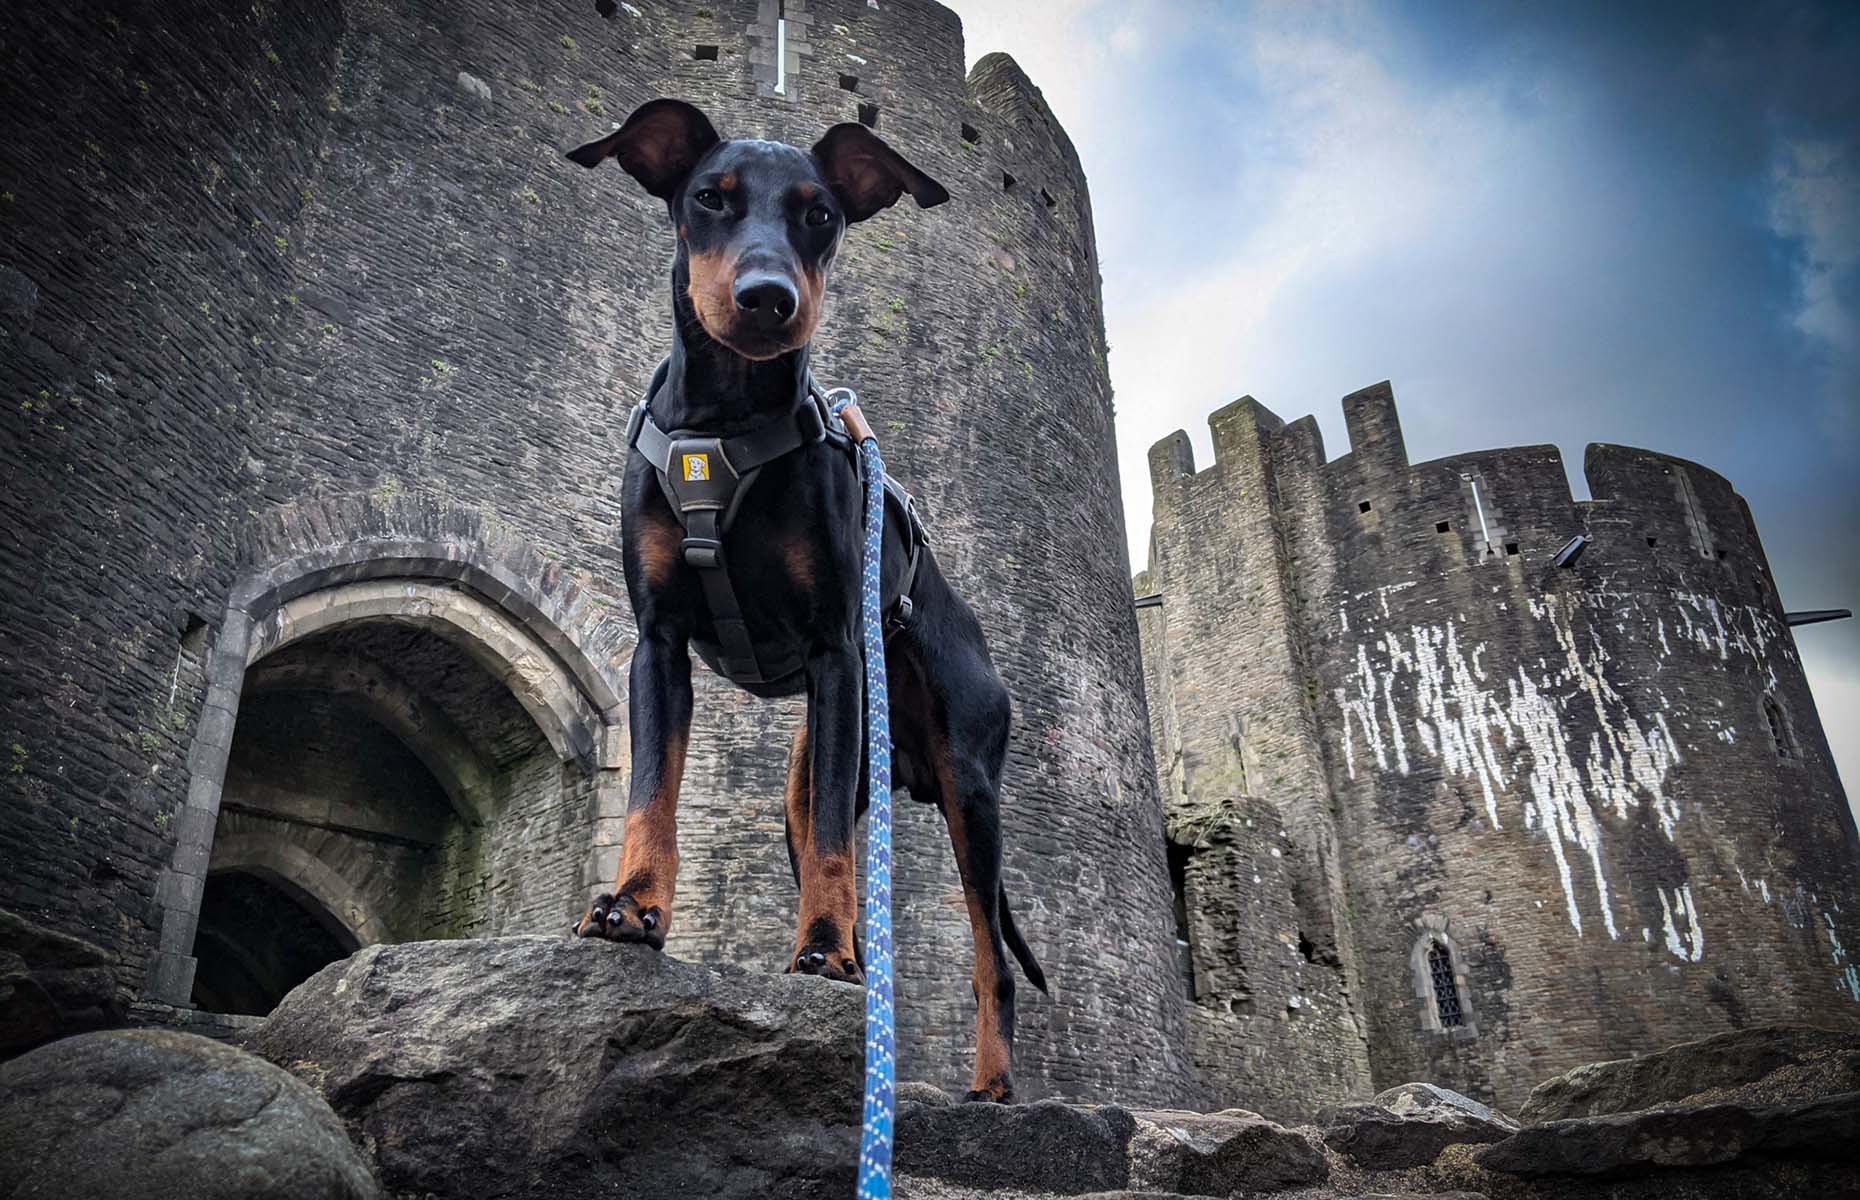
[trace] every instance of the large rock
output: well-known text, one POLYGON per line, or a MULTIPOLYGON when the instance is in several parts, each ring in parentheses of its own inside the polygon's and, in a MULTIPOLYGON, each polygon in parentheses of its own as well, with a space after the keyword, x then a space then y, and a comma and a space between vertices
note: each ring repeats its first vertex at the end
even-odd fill
POLYGON ((1798 1027, 1773 1026, 1728 1033, 1634 1058, 1580 1066, 1535 1088, 1518 1114, 1525 1124, 1675 1106, 1719 1102, 1776 1105, 1860 1089, 1860 1034, 1798 1027))
POLYGON ((1123 1188, 1129 1181, 1127 1147, 1137 1124, 1129 1112, 1114 1106, 1090 1108, 1049 1101, 1017 1106, 982 1104, 939 1105, 907 1101, 899 1104, 894 1162, 898 1172, 991 1190, 1015 1188, 1068 1195, 1123 1188))
POLYGON ((1235 1192, 1272 1191, 1320 1182, 1329 1177, 1329 1166, 1321 1147, 1305 1135, 1282 1127, 1253 1113, 1234 1110, 1213 1114, 1161 1111, 1135 1113, 1138 1125, 1129 1145, 1130 1183, 1134 1187, 1196 1195, 1225 1197, 1235 1192))
POLYGON ((1101 1194, 1130 1188, 1143 1193, 1225 1197, 1237 1192, 1272 1191, 1322 1182, 1330 1172, 1322 1148, 1307 1136, 1241 1110, 1212 1114, 1166 1111, 1129 1112, 1114 1106, 1089 1107, 1046 1101, 1018 1107, 940 1104, 905 1101, 899 1108, 896 1166, 923 1195, 931 1180, 960 1188, 973 1188, 990 1195, 1013 1188, 1044 1195, 1101 1194))
POLYGON ((1525 1128, 1516 1135, 1478 1153, 1474 1159, 1482 1169, 1529 1178, 1553 1176, 1630 1176, 1665 1169, 1721 1166, 1751 1157, 1825 1160, 1850 1163, 1860 1160, 1860 1091, 1819 1100, 1772 1107, 1751 1107, 1734 1104, 1629 1112, 1548 1122, 1525 1128))
POLYGON ((17 915, 0 910, 0 1060, 58 1037, 122 1024, 125 1009, 118 995, 112 969, 116 957, 88 941, 44 928, 17 915))
POLYGON ((1518 1125, 1483 1104, 1450 1090, 1423 1083, 1411 1083, 1380 1093, 1373 1104, 1328 1105, 1318 1114, 1318 1124, 1323 1127, 1325 1144, 1364 1170, 1401 1170, 1430 1165, 1448 1145, 1499 1142, 1517 1132, 1518 1125))
POLYGON ((375 1157, 378 1175, 389 1190, 445 1197, 566 1196, 843 1198, 854 1191, 863 1063, 863 991, 809 976, 756 975, 687 964, 645 948, 589 939, 530 937, 372 946, 320 972, 291 993, 246 1045, 315 1084, 375 1157))
POLYGON ((250 1054, 195 1035, 154 1030, 94 1032, 54 1042, 0 1066, 0 1196, 10 1200, 143 1200, 184 1196, 194 1200, 365 1200, 379 1193, 336 1116, 315 1093, 288 1073, 250 1054))
POLYGON ((1374 1098, 1374 1103, 1399 1115, 1403 1115, 1445 1109, 1463 1113, 1481 1122, 1488 1122, 1510 1132, 1519 1128, 1518 1122, 1482 1103, 1453 1090, 1422 1082, 1413 1082, 1385 1090, 1374 1098))

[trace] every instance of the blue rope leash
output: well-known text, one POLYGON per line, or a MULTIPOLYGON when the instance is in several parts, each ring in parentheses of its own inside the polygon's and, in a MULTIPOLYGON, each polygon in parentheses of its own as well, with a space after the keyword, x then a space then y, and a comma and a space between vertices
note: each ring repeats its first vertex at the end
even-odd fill
MULTIPOLYGON (((864 952, 866 971, 866 1059, 858 1192, 858 1200, 890 1200, 895 1106, 895 1016, 893 999, 891 734, 881 610, 885 472, 876 440, 868 435, 859 445, 865 488, 862 606, 869 792, 864 952)), ((836 388, 826 393, 835 415, 858 402, 851 389, 836 388)))
MULTIPOLYGON (((885 634, 880 602, 883 592, 883 548, 885 544, 885 462, 878 454, 878 439, 869 435, 859 442, 859 464, 865 475, 865 580, 859 589, 859 610, 865 633, 865 736, 869 745, 867 787, 870 794, 865 821, 865 1119, 859 1130, 859 1200, 891 1200, 891 1128, 897 1109, 898 1037, 891 997, 891 696, 885 687, 885 634)), ((836 387, 826 394, 834 416, 860 402, 850 387, 836 387)))

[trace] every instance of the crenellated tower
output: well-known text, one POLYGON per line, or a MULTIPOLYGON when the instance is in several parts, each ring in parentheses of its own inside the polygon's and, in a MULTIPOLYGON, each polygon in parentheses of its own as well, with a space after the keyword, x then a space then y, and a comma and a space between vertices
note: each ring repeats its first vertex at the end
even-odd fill
POLYGON ((1351 451, 1328 462, 1312 418, 1286 425, 1249 398, 1213 415, 1214 465, 1197 473, 1180 432, 1150 452, 1157 515, 1148 573, 1137 577, 1154 738, 1194 963, 1196 1060, 1226 1096, 1275 1111, 1308 1111, 1311 1101, 1422 1078, 1514 1105, 1536 1081, 1581 1062, 1633 1054, 1712 1031, 1787 1019, 1860 1025, 1860 987, 1848 951, 1860 934, 1860 845, 1749 510, 1725 480, 1699 465, 1645 451, 1592 445, 1584 462, 1593 501, 1574 502, 1555 446, 1522 447, 1409 463, 1392 392, 1386 382, 1343 399, 1351 451), (1353 1052, 1354 1078, 1335 1061, 1267 1053, 1268 1068, 1233 1063, 1227 1030, 1239 1022, 1251 1045, 1283 1045, 1312 1019, 1353 1052), (1207 921, 1229 911, 1255 915, 1251 922, 1207 921), (1284 953, 1294 928, 1310 954, 1284 953))

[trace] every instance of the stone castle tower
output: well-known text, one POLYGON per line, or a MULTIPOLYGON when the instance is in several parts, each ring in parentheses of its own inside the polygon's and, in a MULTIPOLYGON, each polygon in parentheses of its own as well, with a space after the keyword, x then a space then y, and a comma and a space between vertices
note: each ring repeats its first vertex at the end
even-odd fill
POLYGON ((1771 1020, 1860 1026, 1860 845, 1747 506, 1723 478, 1691 462, 1617 446, 1591 445, 1584 465, 1594 500, 1573 502, 1558 450, 1542 445, 1409 463, 1388 384, 1344 398, 1351 452, 1329 462, 1313 417, 1287 424, 1248 397, 1211 417, 1215 464, 1197 473, 1186 434, 1176 432, 1149 451, 1156 514, 1148 571, 1136 579, 1154 742, 1169 831, 1196 1068, 1216 1100, 1287 1114, 1421 1078, 1514 1106, 1534 1083, 1573 1066, 1771 1020), (1559 551, 1578 535, 1588 540, 1572 563, 1557 566, 1559 551))
MULTIPOLYGON (((632 636, 617 551, 624 418, 670 343, 666 212, 617 171, 586 172, 561 157, 655 95, 697 102, 726 134, 813 142, 831 123, 862 119, 950 189, 956 202, 927 213, 900 206, 850 233, 814 362, 821 379, 861 390, 894 470, 917 493, 943 567, 978 611, 1017 706, 1006 786, 1007 884, 1055 989, 1022 1005, 1019 1078, 1026 1094, 1173 1101, 1189 1083, 1183 1013, 1168 934, 1168 880, 1131 613, 1089 198, 1073 148, 1019 68, 997 54, 967 73, 958 18, 924 0, 716 0, 669 3, 80 2, 36 12, 0 51, 0 386, 0 738, 7 819, 0 823, 0 907, 114 950, 125 994, 228 1011, 262 1011, 316 966, 369 941, 561 931, 615 867, 627 769, 624 683, 632 636)), ((751 701, 709 678, 700 687, 682 814, 679 956, 780 970, 790 947, 795 898, 780 834, 784 747, 799 710, 751 701)), ((899 1000, 904 1073, 948 1085, 970 1058, 967 930, 948 842, 934 815, 905 805, 898 836, 899 1000)))
MULTIPOLYGON (((524 4, 84 0, 34 15, 0 62, 0 748, 0 909, 107 948, 123 997, 259 1013, 320 965, 368 942, 560 931, 615 870, 628 767, 625 680, 632 640, 616 542, 624 418, 669 342, 666 214, 616 170, 585 172, 560 156, 654 95, 692 99, 727 133, 809 143, 835 121, 864 120, 951 190, 949 206, 892 209, 849 235, 814 361, 822 379, 861 390, 894 470, 918 495, 943 567, 976 608, 1017 705, 1006 787, 1007 886, 1055 990, 1021 1006, 1018 1080, 1027 1096, 1249 1106, 1280 1116, 1419 1076, 1504 1100, 1568 1064, 1786 1015, 1857 1021, 1854 835, 1748 514, 1723 480, 1689 463, 1605 447, 1590 452, 1594 503, 1573 504, 1554 450, 1537 447, 1409 466, 1386 387, 1347 400, 1354 453, 1328 464, 1310 419, 1287 426, 1248 401, 1215 417, 1216 465, 1196 475, 1181 434, 1152 452, 1158 529, 1132 615, 1089 199, 1072 145, 1016 65, 992 55, 967 74, 958 19, 927 0, 524 4), (1548 560, 1576 532, 1594 543, 1566 570, 1548 560)), ((677 955, 773 971, 786 964, 795 900, 780 834, 783 750, 799 713, 702 680, 684 793, 677 955)), ((905 804, 897 830, 902 1070, 945 1085, 967 1073, 967 928, 947 841, 934 815, 905 804)))

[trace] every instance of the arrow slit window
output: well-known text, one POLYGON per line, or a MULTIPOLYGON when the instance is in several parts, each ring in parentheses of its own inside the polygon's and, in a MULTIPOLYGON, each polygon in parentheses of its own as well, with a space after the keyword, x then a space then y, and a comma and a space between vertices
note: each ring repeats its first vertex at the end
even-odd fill
POLYGON ((1465 1017, 1454 973, 1451 955, 1447 948, 1437 941, 1431 941, 1426 956, 1437 1019, 1444 1030, 1464 1027, 1465 1017))

